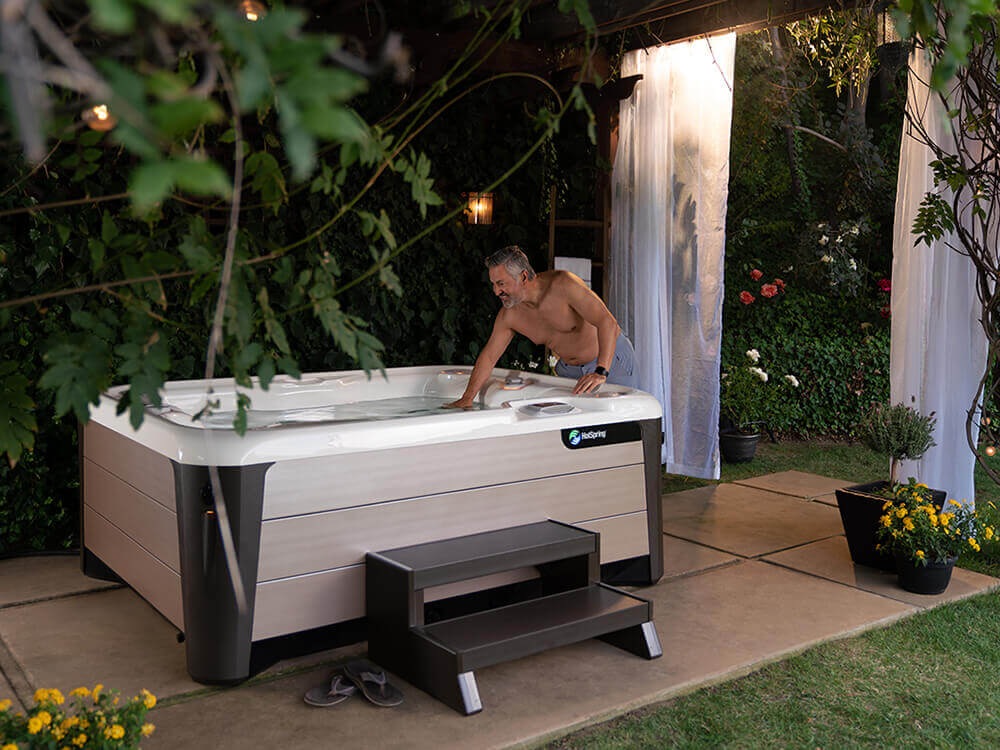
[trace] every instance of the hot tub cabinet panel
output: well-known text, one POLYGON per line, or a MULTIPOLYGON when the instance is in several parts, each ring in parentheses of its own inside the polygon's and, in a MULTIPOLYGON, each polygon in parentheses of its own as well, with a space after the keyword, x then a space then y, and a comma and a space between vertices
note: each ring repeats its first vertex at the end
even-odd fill
MULTIPOLYGON (((571 395, 572 380, 532 375, 511 388, 509 371, 498 370, 481 397, 481 409, 469 412, 439 410, 439 405, 460 395, 470 370, 428 367, 388 370, 386 380, 357 373, 306 374, 300 382, 276 377, 269 391, 252 390, 251 427, 242 439, 225 428, 224 419, 191 421, 204 404, 204 382, 167 383, 162 408, 150 409, 140 431, 131 431, 126 417, 115 415, 116 388, 108 393, 81 434, 83 566, 86 573, 118 575, 185 633, 189 673, 203 683, 232 683, 249 676, 254 642, 364 617, 365 609, 364 559, 369 552, 553 519, 601 534, 601 562, 620 582, 653 583, 662 575, 660 500, 660 408, 647 393, 606 386, 598 397, 571 395), (209 476, 209 466, 217 465, 248 605, 243 613, 237 607, 225 561, 209 476)), ((524 580, 538 574, 531 567, 427 591, 428 601, 524 580)), ((223 412, 236 402, 231 380, 212 383, 223 412)))

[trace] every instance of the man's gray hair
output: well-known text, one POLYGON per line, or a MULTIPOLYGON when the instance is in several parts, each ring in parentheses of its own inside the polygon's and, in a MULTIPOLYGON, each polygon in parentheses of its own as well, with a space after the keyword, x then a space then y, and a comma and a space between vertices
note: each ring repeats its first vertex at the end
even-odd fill
POLYGON ((528 280, 534 279, 536 274, 524 252, 516 245, 510 245, 488 256, 484 261, 488 269, 503 265, 512 277, 519 277, 522 271, 526 271, 528 280))

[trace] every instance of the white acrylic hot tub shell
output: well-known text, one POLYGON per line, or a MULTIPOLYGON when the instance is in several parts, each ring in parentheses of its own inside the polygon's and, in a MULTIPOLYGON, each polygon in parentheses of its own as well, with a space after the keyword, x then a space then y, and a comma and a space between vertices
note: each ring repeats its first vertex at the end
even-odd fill
MULTIPOLYGON (((239 473, 264 465, 262 497, 258 492, 259 541, 251 551, 256 559, 249 637, 256 641, 364 616, 364 557, 365 553, 549 519, 570 523, 601 533, 602 564, 651 554, 650 539, 659 540, 659 452, 636 440, 569 450, 562 432, 576 428, 659 420, 660 404, 647 393, 606 385, 598 395, 572 396, 573 380, 496 369, 481 399, 487 408, 369 422, 284 424, 250 430, 242 437, 227 429, 210 429, 190 419, 204 404, 205 381, 185 381, 166 384, 162 409, 149 409, 140 431, 132 430, 127 414, 116 415, 118 388, 103 398, 84 429, 82 468, 84 553, 96 555, 180 628, 187 631, 181 593, 184 574, 178 530, 182 520, 179 477, 212 464, 239 473), (572 407, 573 413, 537 416, 523 406, 553 401, 572 407), (522 388, 504 388, 505 377, 518 374, 534 382, 522 388)), ((438 367, 395 368, 369 378, 362 372, 308 374, 299 381, 276 377, 267 392, 251 389, 252 409, 273 413, 411 395, 456 400, 465 389, 470 368, 438 367)), ((212 385, 222 410, 231 409, 236 397, 230 380, 217 380, 212 385)), ((506 578, 470 583, 470 589, 501 585, 533 574, 522 570, 506 578)), ((203 513, 203 501, 187 496, 185 513, 203 513)), ((456 587, 428 594, 428 600, 464 592, 456 587)))

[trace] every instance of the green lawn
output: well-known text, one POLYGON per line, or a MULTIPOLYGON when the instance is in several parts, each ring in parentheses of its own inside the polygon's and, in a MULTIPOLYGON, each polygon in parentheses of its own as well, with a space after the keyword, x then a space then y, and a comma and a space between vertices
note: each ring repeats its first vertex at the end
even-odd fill
MULTIPOLYGON (((934 748, 1000 748, 1000 595, 992 593, 936 609, 862 636, 823 645, 739 679, 633 713, 570 736, 549 746, 553 748, 662 748, 666 747, 795 748, 891 747, 934 748)), ((884 460, 859 446, 839 443, 783 442, 776 444, 762 443, 753 463, 723 467, 721 482, 791 469, 862 482, 887 476, 884 460)), ((1000 522, 1000 514, 987 503, 1000 501, 1000 488, 976 467, 977 507, 1000 522)), ((1000 546, 983 547, 983 556, 960 558, 961 566, 1000 576, 1000 546)), ((665 492, 675 492, 711 483, 668 475, 665 492)))

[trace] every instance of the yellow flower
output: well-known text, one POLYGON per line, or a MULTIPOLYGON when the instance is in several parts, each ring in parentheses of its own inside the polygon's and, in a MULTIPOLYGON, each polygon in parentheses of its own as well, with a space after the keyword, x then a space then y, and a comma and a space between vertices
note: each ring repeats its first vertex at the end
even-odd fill
POLYGON ((63 720, 60 727, 64 730, 67 730, 75 726, 80 723, 79 717, 74 716, 70 716, 63 720))
POLYGON ((931 523, 933 527, 937 527, 939 524, 939 519, 937 515, 932 513, 929 517, 931 523))
POLYGON ((98 700, 99 694, 103 688, 103 684, 98 683, 94 688, 92 692, 92 695, 95 702, 98 700))
POLYGON ((888 515, 884 515, 879 519, 884 527, 890 527, 892 523, 891 517, 888 515))
POLYGON ((35 703, 37 704, 45 702, 48 699, 49 689, 40 688, 35 691, 33 698, 35 703))
POLYGON ((156 697, 146 689, 142 689, 140 692, 143 697, 143 702, 147 709, 152 709, 156 704, 156 697))
POLYGON ((58 727, 52 727, 52 733, 53 737, 57 740, 61 740, 64 736, 64 732, 58 727))
POLYGON ((927 485, 923 483, 917 483, 915 486, 919 488, 928 488, 928 485, 927 485))
POLYGON ((90 696, 90 690, 86 687, 79 687, 69 692, 71 696, 86 697, 90 696))
POLYGON ((31 717, 28 722, 28 730, 30 734, 36 734, 42 729, 44 725, 41 719, 37 717, 31 717))
POLYGON ((151 723, 146 723, 142 725, 141 731, 142 735, 147 737, 151 735, 155 729, 155 725, 151 723))
POLYGON ((885 501, 882 507, 883 511, 891 509, 893 505, 891 501, 887 500, 888 501, 885 501))
POLYGON ((907 510, 905 507, 901 507, 896 510, 896 516, 899 518, 904 518, 907 514, 907 510))
POLYGON ((917 558, 921 560, 925 559, 926 556, 923 550, 917 550, 915 554, 917 558))
POLYGON ((80 721, 79 719, 79 725, 81 729, 88 729, 90 725, 89 721, 85 719, 81 719, 80 721))
POLYGON ((48 700, 58 705, 64 704, 65 699, 61 692, 57 689, 52 689, 48 691, 48 700))
POLYGON ((984 535, 987 540, 991 540, 994 535, 994 531, 992 527, 988 526, 984 528, 984 535))
POLYGON ((79 747, 83 747, 87 740, 87 735, 81 732, 78 736, 73 739, 73 743, 79 747))
POLYGON ((915 526, 911 518, 908 517, 903 519, 903 525, 905 530, 910 531, 914 530, 915 526))
POLYGON ((6 712, 10 708, 11 704, 11 699, 4 699, 0 701, 0 712, 6 712))
POLYGON ((36 717, 41 720, 44 725, 47 726, 51 724, 51 716, 48 712, 43 710, 36 714, 36 717))
POLYGON ((14 743, 8 743, 3 746, 0 750, 18 750, 18 746, 14 743))
POLYGON ((121 725, 115 724, 110 729, 110 735, 112 739, 120 739, 124 737, 125 733, 125 729, 121 725))

